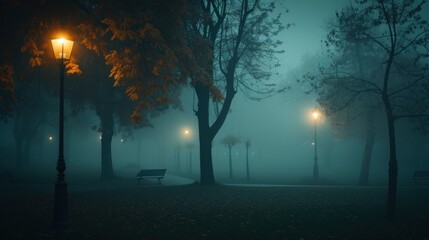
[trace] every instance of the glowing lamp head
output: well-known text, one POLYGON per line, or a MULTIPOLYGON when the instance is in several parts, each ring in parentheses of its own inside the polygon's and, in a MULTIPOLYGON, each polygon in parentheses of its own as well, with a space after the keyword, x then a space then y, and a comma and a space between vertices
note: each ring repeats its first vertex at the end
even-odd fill
POLYGON ((73 41, 62 38, 57 38, 59 39, 52 39, 51 41, 55 58, 55 59, 60 60, 68 60, 70 59, 73 46, 74 42, 73 41))
POLYGON ((190 139, 192 137, 192 133, 190 129, 188 128, 183 128, 180 133, 181 137, 185 139, 190 139))
POLYGON ((313 110, 312 116, 314 120, 318 120, 319 116, 319 113, 316 109, 314 112, 313 110))
POLYGON ((321 114, 318 108, 316 107, 315 107, 311 114, 312 119, 315 121, 317 121, 321 116, 321 114))

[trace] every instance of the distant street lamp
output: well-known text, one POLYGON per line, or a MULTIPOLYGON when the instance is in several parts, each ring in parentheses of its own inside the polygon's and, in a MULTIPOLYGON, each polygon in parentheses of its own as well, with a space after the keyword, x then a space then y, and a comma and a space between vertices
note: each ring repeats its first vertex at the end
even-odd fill
POLYGON ((184 129, 183 131, 183 135, 185 138, 189 138, 191 134, 191 133, 189 129, 184 129))
POLYGON ((60 89, 59 124, 59 154, 56 168, 57 170, 57 180, 55 184, 55 195, 53 225, 54 231, 57 233, 65 233, 70 232, 71 229, 68 222, 67 185, 65 178, 65 174, 66 166, 64 158, 64 88, 65 62, 70 59, 71 54, 74 42, 63 38, 51 40, 55 58, 59 64, 60 72, 60 89))
POLYGON ((314 160, 313 177, 313 181, 317 181, 319 178, 319 172, 318 165, 317 160, 318 162, 317 151, 317 122, 320 117, 320 113, 316 107, 313 111, 312 114, 312 115, 314 122, 314 160))

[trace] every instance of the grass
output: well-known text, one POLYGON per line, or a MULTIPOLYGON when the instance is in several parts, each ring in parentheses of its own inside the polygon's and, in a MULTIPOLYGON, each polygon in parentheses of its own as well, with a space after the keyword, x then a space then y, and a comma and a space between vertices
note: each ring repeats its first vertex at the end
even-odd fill
POLYGON ((384 218, 385 212, 386 188, 332 187, 271 187, 203 186, 197 185, 156 187, 144 185, 132 188, 69 193, 69 220, 73 229, 72 233, 65 236, 55 236, 51 231, 53 195, 40 193, 10 193, 0 198, 0 239, 124 239, 128 240, 161 239, 294 239, 300 240, 317 239, 429 239, 429 187, 398 188, 397 218, 389 221, 384 218))

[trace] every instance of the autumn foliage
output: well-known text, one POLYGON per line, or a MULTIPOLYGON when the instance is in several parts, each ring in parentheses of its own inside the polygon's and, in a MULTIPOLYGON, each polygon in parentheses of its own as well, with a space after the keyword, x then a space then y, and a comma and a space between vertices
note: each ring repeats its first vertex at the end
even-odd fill
MULTIPOLYGON (((173 1, 169 0, 155 1, 108 1, 47 1, 24 2, 19 4, 10 4, 10 8, 19 13, 32 12, 24 17, 20 23, 23 30, 17 34, 22 40, 19 48, 22 61, 26 61, 31 68, 42 67, 53 63, 51 52, 50 39, 58 36, 59 32, 66 33, 66 37, 75 41, 75 47, 73 51, 73 57, 67 65, 67 74, 85 74, 79 66, 84 58, 89 56, 85 52, 85 48, 103 60, 108 67, 108 76, 112 79, 114 87, 122 87, 130 99, 136 103, 131 119, 135 123, 141 123, 143 111, 171 103, 181 85, 186 83, 190 75, 208 78, 206 74, 197 67, 197 61, 188 46, 183 19, 189 16, 186 1, 173 1)), ((2 72, 2 85, 12 81, 11 76, 5 67, 2 72)), ((2 86, 2 90, 9 89, 2 86)), ((10 22, 15 21, 11 17, 10 22)))

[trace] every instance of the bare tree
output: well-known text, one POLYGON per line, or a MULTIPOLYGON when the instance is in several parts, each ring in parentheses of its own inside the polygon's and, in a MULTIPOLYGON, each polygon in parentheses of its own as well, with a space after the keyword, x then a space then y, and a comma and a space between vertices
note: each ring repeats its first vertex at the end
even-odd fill
POLYGON ((277 54, 283 52, 275 49, 282 43, 274 38, 281 31, 288 27, 283 25, 280 20, 280 16, 272 16, 275 8, 274 3, 265 4, 258 0, 229 1, 225 0, 201 0, 193 1, 194 16, 201 16, 193 21, 189 21, 190 39, 197 60, 200 65, 200 72, 195 71, 191 83, 195 90, 198 102, 195 112, 198 119, 199 135, 201 178, 201 183, 210 185, 215 183, 212 160, 212 142, 225 121, 235 95, 239 89, 249 98, 258 99, 272 95, 279 91, 270 80, 275 73, 272 68, 278 66, 277 54), (212 106, 215 114, 211 114, 212 106))
POLYGON ((232 149, 235 145, 241 141, 239 137, 233 135, 229 135, 225 137, 221 140, 221 143, 225 145, 228 148, 229 152, 229 177, 232 178, 233 178, 232 161, 232 149))
POLYGON ((417 117, 427 116, 429 105, 427 94, 428 78, 427 50, 429 46, 429 26, 426 20, 422 18, 421 11, 425 1, 393 0, 389 1, 362 0, 354 3, 336 14, 335 26, 330 30, 327 42, 329 53, 332 58, 332 64, 330 68, 322 69, 320 78, 313 78, 311 82, 321 96, 319 100, 328 110, 333 111, 344 109, 362 99, 376 108, 378 107, 384 110, 389 134, 389 163, 388 167, 389 177, 387 204, 387 218, 393 218, 395 214, 398 167, 396 151, 395 123, 397 119, 404 117, 417 117), (356 53, 356 47, 359 53, 366 53, 366 55, 357 54, 355 58, 361 58, 370 63, 365 70, 359 69, 359 65, 347 60, 351 50, 356 53), (354 44, 355 49, 349 47, 354 44))

